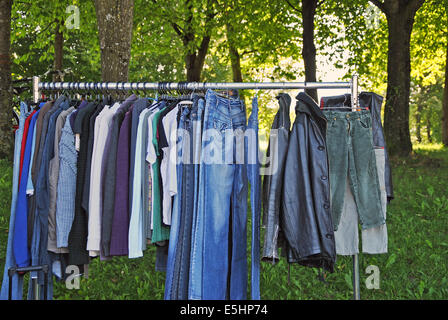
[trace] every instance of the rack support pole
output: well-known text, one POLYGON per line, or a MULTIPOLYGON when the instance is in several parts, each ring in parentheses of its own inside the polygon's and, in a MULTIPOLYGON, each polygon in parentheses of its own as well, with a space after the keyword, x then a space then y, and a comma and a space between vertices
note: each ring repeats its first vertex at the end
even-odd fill
POLYGON ((32 82, 33 90, 33 102, 36 103, 38 102, 40 97, 39 86, 40 78, 37 76, 33 76, 32 82))
MULTIPOLYGON (((353 296, 354 300, 360 300, 360 295, 359 272, 359 258, 358 254, 356 254, 352 256, 353 264, 352 275, 353 281, 353 296)), ((358 106, 358 76, 355 72, 352 76, 351 83, 351 93, 352 111, 356 111, 358 106)))

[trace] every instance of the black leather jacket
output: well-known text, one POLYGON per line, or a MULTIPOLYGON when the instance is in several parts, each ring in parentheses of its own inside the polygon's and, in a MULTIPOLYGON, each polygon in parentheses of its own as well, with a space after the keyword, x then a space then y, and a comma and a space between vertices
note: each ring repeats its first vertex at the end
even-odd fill
POLYGON ((323 268, 329 272, 333 272, 336 259, 335 243, 330 205, 330 194, 329 171, 326 142, 326 133, 327 121, 316 102, 305 93, 301 92, 296 98, 296 118, 290 135, 283 179, 282 209, 280 219, 280 225, 287 242, 287 258, 289 263, 298 263, 306 266, 323 268))
MULTIPOLYGON (((381 112, 383 97, 373 92, 361 92, 359 95, 359 105, 362 107, 368 107, 371 112, 372 118, 373 145, 376 147, 384 148, 385 154, 385 182, 388 201, 392 200, 394 197, 391 171, 382 124, 381 119, 381 112)), ((344 95, 325 97, 321 98, 321 110, 330 107, 342 107, 346 106, 348 108, 336 109, 332 109, 335 111, 351 111, 351 94, 346 94, 344 95)))
POLYGON ((279 222, 281 208, 283 175, 291 124, 290 119, 290 110, 291 98, 288 94, 280 93, 277 97, 279 104, 279 109, 274 119, 271 129, 270 141, 267 152, 267 164, 264 166, 266 171, 264 176, 262 196, 263 204, 263 224, 266 229, 263 249, 262 260, 274 263, 280 259, 277 248, 282 246, 282 233, 280 229, 279 222))

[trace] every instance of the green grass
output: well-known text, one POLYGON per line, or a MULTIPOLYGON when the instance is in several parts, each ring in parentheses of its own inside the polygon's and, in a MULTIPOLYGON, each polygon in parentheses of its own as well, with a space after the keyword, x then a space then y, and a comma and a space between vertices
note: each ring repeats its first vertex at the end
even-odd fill
MULTIPOLYGON (((438 145, 415 146, 415 154, 408 159, 393 159, 393 174, 395 198, 388 207, 387 219, 389 238, 389 254, 375 255, 360 254, 360 287, 362 299, 448 299, 448 277, 447 273, 448 251, 448 150, 438 145), (380 289, 367 289, 364 282, 369 275, 364 271, 368 265, 377 265, 380 271, 380 289)), ((55 283, 54 299, 163 299, 165 275, 154 270, 155 262, 155 248, 150 248, 145 252, 145 256, 139 259, 115 258, 111 261, 93 260, 89 267, 89 277, 81 279, 79 290, 68 290, 63 283, 55 283)), ((318 280, 318 270, 295 265, 291 266, 290 283, 288 283, 288 267, 283 259, 276 266, 262 261, 261 282, 262 299, 352 299, 351 269, 352 262, 350 257, 338 256, 335 272, 331 274, 326 274, 326 284, 318 280)), ((12 167, 8 162, 0 161, 0 265, 3 269, 9 221, 10 207, 12 167)))

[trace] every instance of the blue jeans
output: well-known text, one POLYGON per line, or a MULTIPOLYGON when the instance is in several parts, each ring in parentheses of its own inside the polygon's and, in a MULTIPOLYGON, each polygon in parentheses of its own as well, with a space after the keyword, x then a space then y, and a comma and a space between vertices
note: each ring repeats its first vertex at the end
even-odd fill
POLYGON ((199 172, 199 184, 198 207, 195 217, 193 244, 191 254, 189 299, 221 300, 226 299, 246 299, 247 283, 247 256, 246 252, 247 240, 247 174, 244 162, 244 133, 246 126, 246 117, 244 103, 238 99, 221 97, 209 89, 206 95, 206 104, 204 116, 204 131, 202 136, 201 161, 199 172), (234 130, 243 135, 241 140, 233 135, 234 130), (237 160, 243 156, 242 162, 237 160))
POLYGON ((165 299, 180 299, 184 300, 188 298, 189 282, 190 260, 193 217, 197 195, 196 191, 199 183, 198 178, 198 169, 199 163, 197 159, 199 155, 201 135, 201 123, 202 113, 204 109, 204 100, 197 97, 193 99, 194 103, 191 109, 186 108, 181 111, 178 134, 179 147, 179 154, 180 156, 177 168, 178 180, 178 194, 176 195, 175 210, 173 213, 172 224, 170 238, 170 247, 169 262, 170 274, 166 282, 165 299))
POLYGON ((183 222, 182 209, 183 186, 182 182, 184 163, 182 160, 184 155, 183 150, 185 149, 184 145, 185 139, 189 139, 185 135, 187 118, 189 114, 188 108, 181 110, 181 115, 179 121, 177 136, 177 142, 179 147, 177 158, 177 187, 178 191, 174 198, 172 214, 172 221, 170 231, 170 236, 168 254, 167 269, 165 287, 165 300, 177 299, 178 293, 179 251, 179 240, 181 236, 181 230, 183 229, 182 222, 183 222))
POLYGON ((248 139, 246 141, 247 172, 250 185, 250 195, 252 218, 252 226, 251 253, 252 257, 251 262, 251 294, 253 300, 260 300, 260 294, 260 230, 261 208, 261 187, 260 166, 258 154, 259 150, 258 131, 258 101, 257 97, 254 97, 252 103, 252 111, 248 121, 248 126, 246 132, 251 133, 246 135, 248 139))
MULTIPOLYGON (((30 111, 25 103, 21 102, 20 106, 19 127, 15 133, 14 163, 13 164, 13 183, 12 190, 11 211, 7 247, 2 285, 1 287, 0 300, 4 300, 8 299, 9 280, 8 273, 8 269, 16 266, 13 250, 13 233, 15 221, 16 204, 17 200, 18 184, 20 160, 22 137, 23 139, 24 124, 27 117, 30 113, 30 111)), ((23 277, 16 273, 12 278, 12 299, 21 301, 23 293, 23 277)))
POLYGON ((201 146, 202 126, 202 115, 205 103, 204 99, 199 99, 191 111, 188 129, 188 134, 192 137, 190 143, 190 155, 191 162, 184 164, 184 171, 183 190, 183 194, 185 214, 182 213, 184 217, 183 237, 180 240, 181 248, 179 280, 178 299, 188 299, 189 282, 190 262, 193 218, 198 196, 197 189, 199 185, 199 162, 201 146))

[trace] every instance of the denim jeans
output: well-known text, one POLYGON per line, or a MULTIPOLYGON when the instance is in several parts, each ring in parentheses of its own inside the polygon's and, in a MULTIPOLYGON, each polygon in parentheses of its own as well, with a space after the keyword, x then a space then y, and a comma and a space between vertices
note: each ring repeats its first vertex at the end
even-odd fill
POLYGON ((192 227, 197 196, 197 189, 199 184, 198 177, 199 172, 198 168, 199 164, 198 160, 200 148, 201 134, 201 123, 202 113, 204 109, 204 100, 197 97, 193 99, 194 103, 191 109, 187 108, 180 110, 181 114, 178 133, 179 151, 177 171, 178 175, 178 192, 172 219, 177 221, 172 222, 170 238, 170 249, 169 260, 170 276, 167 275, 165 299, 188 299, 191 245, 192 241, 192 227))
POLYGON ((385 223, 385 218, 382 207, 379 182, 377 172, 375 153, 373 146, 372 129, 372 123, 370 111, 364 110, 352 112, 323 111, 328 121, 327 132, 327 143, 330 173, 330 183, 332 207, 332 214, 335 232, 337 230, 343 209, 347 174, 349 179, 351 190, 354 197, 362 228, 365 229, 378 226, 385 223))
POLYGON ((178 191, 173 200, 172 222, 170 230, 170 236, 168 253, 167 270, 165 286, 165 300, 177 299, 178 293, 178 280, 179 266, 180 242, 183 219, 182 213, 183 186, 182 182, 184 163, 182 160, 185 148, 184 145, 185 139, 189 139, 185 135, 187 118, 189 114, 189 108, 178 110, 181 114, 179 120, 177 136, 177 142, 180 147, 178 150, 177 163, 177 185, 178 191))
POLYGON ((191 111, 189 121, 187 125, 187 131, 190 137, 190 156, 191 162, 184 164, 183 173, 183 183, 182 181, 183 191, 182 198, 184 203, 183 207, 185 211, 182 211, 183 221, 184 219, 182 234, 182 238, 180 239, 181 249, 179 277, 178 299, 188 299, 191 246, 193 218, 198 196, 199 176, 199 154, 201 147, 202 126, 201 124, 205 101, 202 98, 197 100, 191 111))
POLYGON ((260 228, 261 212, 261 184, 259 156, 258 125, 258 100, 255 96, 252 101, 252 111, 248 121, 247 133, 246 149, 245 153, 247 157, 247 172, 250 185, 250 195, 252 219, 251 257, 251 294, 253 300, 260 300, 260 228))
MULTIPOLYGON (((24 124, 26 119, 30 113, 27 106, 24 102, 20 102, 19 128, 18 128, 15 133, 14 161, 13 166, 13 174, 12 195, 8 238, 3 278, 0 296, 0 300, 4 300, 8 299, 9 280, 8 273, 8 269, 16 266, 13 250, 13 233, 15 221, 16 204, 17 200, 19 171, 22 137, 23 139, 24 124)), ((23 277, 15 273, 12 279, 12 299, 21 301, 23 293, 23 277)))
POLYGON ((221 300, 226 299, 246 299, 247 289, 247 256, 246 252, 247 240, 247 199, 248 185, 246 167, 244 163, 244 133, 246 126, 245 105, 238 99, 221 97, 209 89, 206 94, 206 105, 204 115, 204 128, 202 139, 201 162, 199 172, 199 184, 198 207, 194 229, 193 245, 191 253, 189 299, 221 300))
MULTIPOLYGON (((359 253, 359 241, 358 218, 358 214, 355 201, 347 181, 344 201, 344 205, 338 229, 334 234, 335 235, 336 253, 339 255, 353 255, 359 253)), ((388 239, 386 222, 385 224, 372 228, 361 230, 362 246, 362 253, 375 254, 387 253, 387 247, 388 239)), ((385 149, 381 148, 375 148, 376 161, 381 193, 381 201, 383 210, 386 215, 387 203, 387 194, 385 180, 385 149)))

